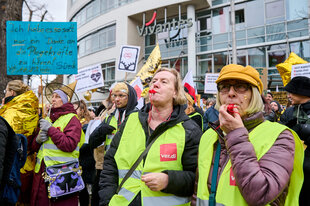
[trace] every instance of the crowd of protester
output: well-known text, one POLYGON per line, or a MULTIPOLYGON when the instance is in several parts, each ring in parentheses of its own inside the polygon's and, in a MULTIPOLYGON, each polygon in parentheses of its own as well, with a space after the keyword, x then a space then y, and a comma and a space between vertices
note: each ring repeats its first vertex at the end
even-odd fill
POLYGON ((310 153, 307 146, 310 142, 310 79, 306 77, 294 77, 284 88, 288 95, 288 105, 282 105, 274 98, 272 92, 268 92, 264 95, 263 86, 258 73, 253 67, 232 64, 223 67, 216 82, 218 91, 215 96, 204 96, 200 106, 183 86, 180 74, 174 69, 162 68, 156 71, 149 85, 147 101, 142 109, 137 109, 137 95, 135 89, 127 83, 117 83, 111 88, 108 98, 98 107, 89 106, 82 100, 71 102, 72 94, 61 88, 52 91, 50 104, 46 104, 42 112, 39 108, 38 99, 28 86, 17 80, 8 83, 0 110, 0 205, 25 205, 38 206, 51 205, 110 206, 129 205, 264 205, 310 205, 310 199, 306 197, 310 183, 310 153), (9 139, 16 133, 25 135, 27 139, 27 161, 20 171, 21 184, 19 198, 15 204, 1 197, 7 184, 11 166, 8 151, 9 139), (47 176, 47 170, 58 165, 65 165, 69 162, 77 162, 82 174, 78 173, 82 179, 72 179, 64 181, 76 180, 76 187, 81 186, 80 191, 54 197, 52 183, 47 176))

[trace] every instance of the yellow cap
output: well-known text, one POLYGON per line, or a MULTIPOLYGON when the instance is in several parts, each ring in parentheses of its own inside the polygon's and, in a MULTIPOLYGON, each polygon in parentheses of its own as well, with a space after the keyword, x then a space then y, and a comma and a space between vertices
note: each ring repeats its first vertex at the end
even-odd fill
POLYGON ((258 71, 254 68, 248 65, 249 66, 244 67, 240 65, 232 64, 228 64, 230 65, 227 65, 222 68, 218 78, 216 81, 216 83, 218 83, 225 80, 235 79, 244 81, 249 83, 258 88, 260 93, 262 94, 263 89, 263 85, 261 79, 260 79, 258 71))

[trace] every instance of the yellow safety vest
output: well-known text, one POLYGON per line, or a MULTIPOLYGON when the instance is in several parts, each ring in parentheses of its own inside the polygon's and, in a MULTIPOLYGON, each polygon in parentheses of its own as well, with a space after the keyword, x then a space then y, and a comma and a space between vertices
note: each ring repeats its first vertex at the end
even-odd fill
POLYGON ((104 119, 104 122, 113 127, 116 128, 112 133, 113 134, 106 135, 105 148, 105 153, 109 150, 110 146, 115 134, 117 131, 117 121, 115 117, 113 116, 115 115, 111 115, 109 116, 104 119))
MULTIPOLYGON (((181 123, 179 123, 171 128, 170 128, 158 137, 151 147, 145 159, 141 161, 141 162, 132 174, 123 185, 118 194, 115 194, 112 198, 109 204, 111 206, 129 205, 139 192, 141 192, 141 205, 146 206, 155 206, 186 205, 190 204, 190 197, 179 197, 172 194, 165 193, 158 191, 156 192, 149 189, 141 180, 141 176, 148 173, 159 173, 165 170, 176 170, 183 171, 182 160, 181 160, 185 145, 185 131, 181 123)), ((119 185, 122 180, 143 151, 146 149, 146 139, 144 131, 138 117, 138 112, 134 112, 129 117, 123 131, 119 145, 114 157, 118 168, 119 180, 119 185)))
MULTIPOLYGON (((296 133, 285 126, 275 122, 264 121, 249 133, 249 139, 253 146, 258 160, 266 153, 268 152, 278 137, 280 133, 287 129, 293 133, 295 142, 294 167, 290 179, 287 197, 286 198, 285 205, 289 206, 298 205, 299 194, 303 183, 303 166, 304 152, 302 143, 296 133)), ((218 140, 218 136, 214 130, 210 129, 204 133, 201 139, 199 147, 198 167, 199 173, 197 196, 197 206, 204 206, 208 205, 209 197, 209 192, 207 184, 214 151, 214 145, 218 140)), ((238 187, 236 186, 230 185, 230 181, 231 161, 229 160, 222 173, 218 182, 216 194, 216 205, 236 205, 240 206, 244 205, 248 205, 242 196, 238 187)))
MULTIPOLYGON (((71 161, 76 160, 78 160, 79 154, 79 150, 85 141, 85 135, 83 131, 81 129, 81 138, 75 150, 71 152, 65 152, 57 148, 57 147, 54 143, 50 137, 47 141, 42 144, 38 153, 37 158, 35 169, 35 172, 38 173, 41 165, 42 160, 43 158, 46 166, 46 167, 71 161)), ((69 113, 58 118, 52 125, 53 127, 58 128, 62 131, 63 131, 72 118, 77 115, 70 113, 69 113)))

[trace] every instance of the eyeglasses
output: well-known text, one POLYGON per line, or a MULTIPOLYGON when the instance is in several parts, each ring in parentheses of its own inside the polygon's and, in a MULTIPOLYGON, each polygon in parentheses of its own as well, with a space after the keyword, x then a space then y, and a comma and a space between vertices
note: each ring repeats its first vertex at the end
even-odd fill
POLYGON ((112 97, 116 99, 118 97, 122 99, 123 98, 127 97, 127 95, 120 94, 118 95, 113 94, 112 97))
POLYGON ((231 87, 233 87, 235 91, 235 92, 239 93, 243 93, 247 91, 250 87, 250 84, 246 83, 240 83, 238 82, 234 84, 230 83, 226 82, 228 83, 222 83, 218 84, 217 88, 219 92, 223 93, 227 93, 229 92, 231 87))

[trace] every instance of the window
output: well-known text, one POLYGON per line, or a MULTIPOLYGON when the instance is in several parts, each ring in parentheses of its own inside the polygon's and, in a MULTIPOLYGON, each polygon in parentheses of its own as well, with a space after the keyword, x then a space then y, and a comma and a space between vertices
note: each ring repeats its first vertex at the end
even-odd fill
POLYGON ((239 10, 235 11, 235 22, 236 24, 243 23, 245 22, 244 15, 244 9, 239 10))
POLYGON ((102 70, 104 79, 104 81, 111 81, 115 80, 115 62, 109 62, 111 63, 107 63, 100 65, 102 66, 102 70))
POLYGON ((276 1, 268 2, 265 4, 266 8, 266 18, 269 19, 280 17, 284 17, 285 12, 284 8, 284 4, 283 0, 280 0, 276 1))
POLYGON ((117 26, 113 25, 112 26, 106 27, 98 31, 97 32, 85 37, 81 40, 78 42, 79 48, 79 57, 81 57, 107 48, 115 46, 116 36, 116 27, 117 26))

